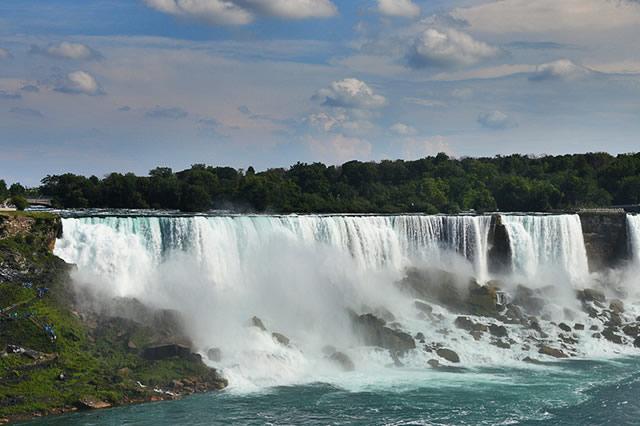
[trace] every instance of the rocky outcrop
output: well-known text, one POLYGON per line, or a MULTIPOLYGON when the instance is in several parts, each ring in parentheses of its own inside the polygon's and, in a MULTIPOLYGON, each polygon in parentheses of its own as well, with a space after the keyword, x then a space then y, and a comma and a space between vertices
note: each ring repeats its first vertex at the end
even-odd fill
POLYGON ((376 346, 387 349, 393 354, 403 355, 408 351, 416 348, 415 341, 411 335, 402 331, 396 330, 386 326, 386 322, 372 314, 357 315, 351 311, 351 317, 355 333, 362 337, 364 345, 372 346, 376 346))
POLYGON ((614 212, 610 213, 602 212, 593 212, 585 211, 579 213, 586 248, 590 271, 594 272, 603 270, 612 267, 629 258, 628 233, 626 219, 626 214, 623 212, 614 212))
POLYGON ((450 349, 446 348, 436 349, 436 354, 440 357, 447 360, 448 361, 454 363, 459 363, 460 361, 459 355, 454 351, 450 349))
POLYGON ((505 274, 511 272, 512 268, 512 256, 509 237, 507 228, 502 222, 502 215, 492 215, 488 239, 489 246, 488 261, 489 272, 493 274, 505 274))

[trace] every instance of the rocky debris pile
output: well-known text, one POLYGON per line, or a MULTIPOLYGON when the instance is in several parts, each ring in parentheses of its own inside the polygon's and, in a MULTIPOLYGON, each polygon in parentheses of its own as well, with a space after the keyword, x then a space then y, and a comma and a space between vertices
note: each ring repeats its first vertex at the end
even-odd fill
POLYGON ((388 327, 386 321, 370 313, 359 315, 351 311, 350 314, 355 333, 361 337, 365 345, 370 346, 377 346, 388 350, 393 357, 403 357, 409 350, 417 348, 415 342, 412 336, 405 332, 388 327))

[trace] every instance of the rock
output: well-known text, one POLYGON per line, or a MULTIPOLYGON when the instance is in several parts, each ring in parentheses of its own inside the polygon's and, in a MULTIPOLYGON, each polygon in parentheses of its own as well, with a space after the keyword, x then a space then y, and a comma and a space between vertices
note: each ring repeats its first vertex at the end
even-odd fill
POLYGON ((222 359, 222 353, 220 348, 214 348, 216 347, 208 349, 207 354, 207 358, 211 361, 216 362, 220 362, 222 359))
POLYGON ((481 331, 476 330, 472 331, 471 330, 470 334, 474 339, 475 340, 477 341, 481 339, 483 334, 485 334, 481 331))
POLYGON ((602 338, 602 335, 599 333, 594 333, 593 332, 592 337, 598 339, 602 338))
POLYGON ((77 404, 80 409, 102 409, 109 408, 112 406, 110 403, 98 400, 92 397, 83 397, 79 399, 77 404))
POLYGON ((574 325, 574 329, 577 330, 584 330, 585 328, 584 324, 577 323, 575 324, 574 325))
POLYGON ((418 332, 415 337, 415 340, 417 340, 421 343, 424 343, 425 339, 425 337, 423 333, 422 332, 418 332))
POLYGON ((428 315, 429 316, 433 313, 433 308, 429 305, 428 304, 421 301, 414 301, 414 306, 420 311, 428 315))
POLYGON ((618 313, 612 312, 608 312, 609 316, 609 320, 607 321, 605 325, 609 327, 617 327, 622 326, 623 322, 622 318, 621 317, 618 313))
POLYGON ((604 338, 614 343, 619 344, 623 344, 623 339, 621 335, 616 334, 616 329, 612 327, 606 327, 601 333, 604 338))
POLYGON ((528 319, 520 307, 512 303, 506 305, 507 308, 503 316, 506 317, 506 322, 503 318, 503 322, 515 324, 527 324, 528 319))
POLYGON ((511 347, 511 345, 501 339, 493 341, 490 343, 502 349, 510 349, 511 347))
POLYGON ((486 325, 474 322, 470 318, 463 316, 458 316, 454 322, 454 325, 459 328, 470 332, 475 331, 487 332, 489 328, 486 325))
POLYGON ((385 321, 371 314, 366 314, 358 316, 352 313, 352 319, 355 331, 362 337, 366 345, 382 347, 388 349, 392 352, 402 355, 408 351, 416 347, 413 337, 407 333, 398 330, 394 330, 385 326, 385 321))
POLYGON ((145 348, 142 355, 144 359, 151 360, 159 360, 177 357, 186 359, 192 357, 193 355, 188 347, 182 345, 174 344, 167 344, 163 345, 155 346, 145 348))
POLYGON ((335 352, 331 354, 328 358, 330 360, 339 366, 340 366, 343 371, 349 372, 355 370, 355 365, 348 355, 342 352, 335 351, 335 352))
POLYGON ((615 300, 612 300, 609 306, 610 310, 617 314, 624 313, 624 304, 621 300, 617 299, 613 299, 615 300))
POLYGON ((541 312, 545 304, 544 298, 540 296, 539 292, 522 285, 518 285, 515 292, 515 296, 512 303, 522 307, 528 312, 534 315, 539 315, 541 312))
POLYGON ((527 356, 522 361, 527 363, 541 365, 539 364, 543 364, 543 362, 534 358, 527 356))
POLYGON ((574 345, 579 342, 575 339, 569 336, 562 334, 561 334, 558 336, 559 340, 560 340, 566 344, 570 345, 574 345))
POLYGON ((130 340, 129 340, 127 344, 127 347, 132 350, 137 350, 138 348, 138 347, 134 341, 130 340))
POLYGON ((387 309, 383 307, 377 307, 373 312, 374 315, 382 319, 388 323, 395 321, 395 316, 387 309))
POLYGON ((251 320, 251 325, 258 328, 263 331, 266 331, 266 328, 263 323, 261 319, 256 316, 253 316, 251 320))
POLYGON ((537 320, 534 319, 529 322, 529 328, 539 332, 542 332, 541 326, 537 320))
POLYGON ((432 368, 438 368, 440 365, 439 361, 436 359, 431 359, 427 361, 427 364, 432 368))
POLYGON ((640 337, 639 337, 635 339, 633 343, 634 347, 639 348, 640 348, 640 337))
POLYGON ((455 363, 459 363, 460 361, 458 354, 452 350, 446 348, 443 348, 436 350, 436 354, 442 358, 443 358, 450 362, 455 363))
POLYGON ((577 298, 583 302, 598 302, 603 303, 607 300, 603 292, 598 290, 588 288, 586 289, 577 291, 577 298))
POLYGON ((590 325, 590 330, 592 331, 596 331, 600 328, 596 325, 592 325, 591 327, 590 325))
POLYGON ((538 353, 557 358, 566 358, 569 356, 562 351, 562 350, 550 347, 550 346, 545 345, 541 345, 538 353))
POLYGON ((508 333, 506 327, 502 325, 490 324, 489 327, 489 331, 493 336, 498 337, 504 337, 508 336, 508 333))
POLYGON ((289 346, 290 340, 290 339, 283 335, 283 334, 275 332, 273 332, 272 335, 273 338, 280 344, 284 346, 289 346))
POLYGON ((640 325, 638 324, 629 324, 625 326, 624 326, 622 330, 627 336, 634 337, 638 337, 640 334, 640 325))
POLYGON ((565 323, 560 323, 558 326, 560 329, 566 332, 570 332, 572 330, 570 326, 565 323))

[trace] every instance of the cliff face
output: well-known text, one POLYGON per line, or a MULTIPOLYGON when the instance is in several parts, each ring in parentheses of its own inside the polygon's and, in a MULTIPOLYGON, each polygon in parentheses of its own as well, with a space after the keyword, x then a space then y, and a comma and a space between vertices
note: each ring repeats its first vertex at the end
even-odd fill
MULTIPOLYGON (((190 348, 179 346, 175 340, 177 320, 168 312, 148 310, 145 315, 153 320, 128 319, 112 314, 85 312, 74 302, 76 294, 70 284, 69 273, 72 267, 51 253, 56 241, 62 230, 60 219, 54 215, 27 213, 0 214, 0 424, 13 420, 82 409, 103 408, 121 404, 176 398, 185 394, 223 388, 227 384, 214 369, 207 368, 198 355, 192 354, 190 348), (145 350, 161 343, 179 355, 150 360, 145 358, 145 350), (162 393, 155 392, 153 388, 162 389, 162 393), (184 348, 178 354, 175 348, 184 348)), ((147 307, 135 305, 135 311, 141 313, 147 307)), ((107 305, 109 300, 100 300, 100 304, 107 305)))
POLYGON ((493 274, 505 274, 511 272, 512 266, 512 256, 509 237, 506 227, 502 222, 502 217, 499 215, 493 215, 491 218, 491 222, 488 239, 489 244, 488 263, 489 272, 493 274))
POLYGON ((579 213, 581 222, 590 271, 594 272, 615 266, 629 258, 628 232, 625 213, 587 212, 579 213))

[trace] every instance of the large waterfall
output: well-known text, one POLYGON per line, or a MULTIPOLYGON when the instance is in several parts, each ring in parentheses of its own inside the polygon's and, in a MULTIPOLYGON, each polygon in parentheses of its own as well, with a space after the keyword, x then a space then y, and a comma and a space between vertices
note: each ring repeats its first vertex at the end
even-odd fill
MULTIPOLYGON (((414 298, 396 285, 410 268, 451 271, 460 276, 474 276, 481 284, 491 279, 487 267, 492 216, 399 215, 393 216, 309 215, 294 216, 229 215, 225 216, 198 216, 72 217, 63 219, 64 235, 56 244, 55 254, 78 266, 74 274, 75 285, 96 295, 103 306, 119 297, 134 297, 152 307, 178 310, 185 318, 195 349, 206 355, 208 347, 220 348, 224 356, 217 364, 235 387, 246 388, 319 380, 337 381, 335 368, 328 365, 322 349, 328 344, 348 354, 358 366, 358 373, 348 379, 368 382, 374 376, 399 374, 385 367, 395 362, 387 352, 362 346, 351 325, 351 312, 393 313, 392 324, 414 335, 419 332, 425 342, 438 342, 447 336, 446 345, 459 353, 465 366, 492 363, 507 364, 527 356, 538 357, 536 347, 513 335, 512 350, 499 349, 489 337, 478 340, 453 325, 457 315, 434 303, 430 324, 425 323, 424 314, 417 310, 414 298), (247 325, 253 316, 259 317, 270 331, 284 333, 294 344, 285 347, 268 334, 247 325)), ((532 283, 531 287, 565 287, 569 299, 559 301, 560 295, 548 296, 552 320, 562 322, 563 308, 581 309, 572 290, 583 285, 588 273, 586 254, 578 215, 538 216, 501 215, 509 235, 514 273, 511 284, 532 283)), ((401 360, 406 367, 423 369, 432 353, 419 349, 411 352, 401 360)), ((588 343, 582 349, 591 355, 604 345, 588 343)), ((542 323, 548 334, 556 335, 555 322, 542 323)), ((629 226, 639 231, 637 217, 630 217, 629 226)), ((583 314, 587 328, 593 320, 583 314)))
POLYGON ((640 215, 627 215, 627 226, 629 237, 629 242, 630 250, 632 258, 636 265, 640 266, 640 215))
POLYGON ((512 255, 512 263, 514 272, 530 279, 540 275, 551 274, 556 277, 560 274, 566 276, 573 285, 584 284, 588 276, 588 261, 579 216, 575 215, 504 215, 501 220, 507 227, 512 255))

